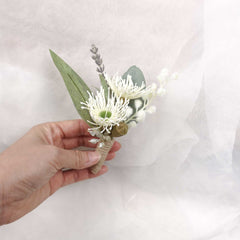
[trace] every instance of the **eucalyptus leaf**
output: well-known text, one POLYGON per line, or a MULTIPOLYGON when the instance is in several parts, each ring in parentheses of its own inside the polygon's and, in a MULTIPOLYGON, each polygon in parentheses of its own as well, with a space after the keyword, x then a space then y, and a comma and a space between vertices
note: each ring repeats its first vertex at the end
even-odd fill
MULTIPOLYGON (((146 83, 145 78, 142 71, 137 67, 134 65, 133 65, 124 73, 122 77, 123 79, 127 79, 127 75, 131 75, 133 83, 139 87, 141 87, 143 83, 145 87, 146 85, 146 83)), ((138 98, 136 99, 131 99, 129 103, 129 107, 131 107, 133 111, 133 112, 129 118, 131 118, 137 111, 138 110, 142 109, 144 105, 144 101, 143 98, 138 98), (136 109, 136 108, 135 104, 136 100, 140 100, 142 102, 142 106, 138 109, 136 109)))
POLYGON ((81 101, 82 102, 86 103, 89 97, 88 92, 91 93, 91 91, 87 85, 75 71, 62 59, 54 52, 50 49, 49 50, 54 63, 61 74, 69 93, 71 97, 75 107, 78 112, 83 120, 85 120, 92 128, 92 124, 87 121, 89 121, 93 122, 88 110, 80 108, 82 107, 81 101))
POLYGON ((137 85, 139 87, 143 86, 142 85, 143 82, 145 86, 146 84, 146 83, 143 73, 139 68, 134 65, 130 67, 127 71, 127 72, 124 73, 122 77, 123 79, 127 79, 127 75, 131 75, 133 83, 137 85))
POLYGON ((107 101, 108 97, 108 87, 109 87, 107 82, 103 74, 99 74, 99 79, 100 77, 101 84, 104 90, 104 93, 106 101, 107 101))

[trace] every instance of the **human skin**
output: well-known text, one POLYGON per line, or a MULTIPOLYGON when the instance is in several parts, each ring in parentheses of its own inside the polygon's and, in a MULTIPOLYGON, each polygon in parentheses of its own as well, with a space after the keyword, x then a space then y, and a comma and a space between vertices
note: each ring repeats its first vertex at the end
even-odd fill
MULTIPOLYGON (((89 143, 89 140, 93 138, 88 132, 88 126, 83 120, 77 119, 58 122, 50 122, 37 125, 32 128, 21 138, 0 154, 0 225, 11 223, 23 216, 35 208, 60 188, 69 184, 99 176, 108 171, 107 167, 103 166, 99 172, 95 175, 90 172, 89 167, 95 164, 99 161, 100 157, 99 153, 95 151, 81 151, 73 148, 81 146, 95 148, 96 144, 89 143), (62 171, 63 168, 68 168, 68 171, 62 171)), ((119 143, 115 142, 107 157, 107 161, 113 159, 117 150, 121 147, 119 143)))

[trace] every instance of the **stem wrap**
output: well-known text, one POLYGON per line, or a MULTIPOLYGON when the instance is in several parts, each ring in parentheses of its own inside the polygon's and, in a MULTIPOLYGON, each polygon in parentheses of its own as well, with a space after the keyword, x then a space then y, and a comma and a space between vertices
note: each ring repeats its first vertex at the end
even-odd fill
POLYGON ((93 174, 97 174, 99 170, 100 170, 104 163, 108 154, 108 153, 112 147, 114 142, 114 139, 113 139, 109 141, 100 140, 100 141, 97 146, 96 151, 98 151, 101 155, 101 157, 98 163, 91 167, 90 170, 93 174), (103 143, 104 145, 101 147, 100 147, 103 143))

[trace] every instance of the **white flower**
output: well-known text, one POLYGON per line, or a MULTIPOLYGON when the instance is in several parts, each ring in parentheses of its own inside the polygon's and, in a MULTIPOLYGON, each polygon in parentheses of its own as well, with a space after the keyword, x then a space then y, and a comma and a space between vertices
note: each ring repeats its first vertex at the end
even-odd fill
MULTIPOLYGON (((105 132, 110 133, 112 127, 127 119, 127 112, 128 108, 129 100, 126 99, 124 100, 119 97, 115 97, 113 93, 110 96, 110 89, 108 89, 108 96, 107 101, 105 98, 104 89, 101 87, 100 91, 96 91, 96 95, 89 93, 89 98, 87 102, 85 103, 82 102, 82 108, 88 110, 91 117, 94 122, 89 122, 94 125, 95 125, 97 130, 101 131, 101 133, 105 132)), ((92 134, 97 134, 97 132, 93 130, 92 134)))
POLYGON ((147 113, 143 110, 139 110, 141 111, 138 111, 136 115, 137 119, 137 123, 138 122, 144 121, 146 114, 147 113))
POLYGON ((133 83, 131 75, 127 75, 127 79, 123 79, 122 77, 117 74, 116 74, 111 78, 105 73, 104 75, 107 82, 110 87, 117 97, 122 97, 128 99, 135 99, 141 97, 146 94, 146 89, 144 81, 139 87, 138 85, 133 83))
POLYGON ((150 114, 152 114, 156 112, 156 106, 150 106, 146 111, 150 114))

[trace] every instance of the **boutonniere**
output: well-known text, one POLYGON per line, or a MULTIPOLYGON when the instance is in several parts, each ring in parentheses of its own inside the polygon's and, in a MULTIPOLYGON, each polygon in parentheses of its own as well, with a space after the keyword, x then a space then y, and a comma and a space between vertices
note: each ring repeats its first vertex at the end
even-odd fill
POLYGON ((89 132, 93 137, 90 141, 93 143, 97 143, 97 148, 96 150, 100 152, 101 158, 99 162, 91 168, 91 172, 95 174, 100 170, 105 161, 106 157, 114 142, 114 137, 120 137, 127 134, 129 129, 136 126, 140 122, 144 120, 147 113, 153 113, 156 111, 156 107, 150 104, 155 96, 161 96, 165 94, 166 90, 165 88, 168 80, 176 78, 176 74, 172 74, 170 75, 167 69, 163 69, 158 76, 159 84, 153 83, 151 85, 147 85, 143 72, 137 67, 135 65, 130 67, 123 75, 116 73, 111 76, 106 73, 104 64, 96 46, 92 45, 91 51, 93 60, 95 61, 101 85, 99 89, 91 90, 86 83, 67 63, 51 50, 50 51, 53 61, 61 74, 76 109, 83 120, 86 121, 89 126, 89 132))

